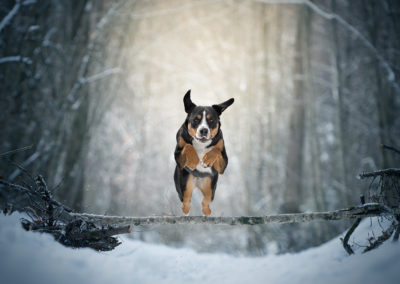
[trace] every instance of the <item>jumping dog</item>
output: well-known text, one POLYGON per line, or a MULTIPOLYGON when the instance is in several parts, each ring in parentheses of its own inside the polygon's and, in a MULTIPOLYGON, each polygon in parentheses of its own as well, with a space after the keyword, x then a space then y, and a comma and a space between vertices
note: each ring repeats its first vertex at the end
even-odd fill
POLYGON ((193 190, 196 186, 203 194, 202 207, 202 211, 205 216, 209 216, 212 213, 208 205, 213 201, 219 174, 223 174, 228 163, 228 158, 226 153, 224 141, 221 129, 220 114, 235 101, 232 98, 220 104, 209 106, 197 106, 190 99, 190 89, 185 95, 183 100, 185 110, 187 117, 177 133, 176 138, 177 143, 174 154, 177 165, 174 174, 174 179, 177 192, 182 203, 182 212, 188 216, 190 209, 190 204, 193 190))

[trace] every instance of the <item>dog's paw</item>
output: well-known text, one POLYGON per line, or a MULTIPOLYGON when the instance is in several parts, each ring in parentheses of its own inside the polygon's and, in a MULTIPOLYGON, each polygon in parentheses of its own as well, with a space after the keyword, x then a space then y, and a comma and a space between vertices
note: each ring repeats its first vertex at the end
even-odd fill
POLYGON ((186 156, 185 157, 184 167, 186 167, 190 169, 191 170, 195 170, 200 160, 199 159, 196 151, 192 145, 186 145, 183 151, 182 150, 182 155, 186 156))
POLYGON ((211 208, 210 210, 209 206, 205 206, 207 207, 202 207, 202 212, 204 215, 205 216, 210 216, 211 214, 211 208))
POLYGON ((191 208, 190 205, 186 205, 184 203, 181 208, 182 211, 187 217, 189 213, 191 208))
POLYGON ((200 161, 200 165, 204 168, 207 168, 208 167, 207 164, 202 161, 200 161))
POLYGON ((213 166, 219 157, 220 156, 221 156, 220 152, 218 151, 211 150, 211 151, 207 153, 203 156, 202 163, 203 164, 207 167, 209 167, 213 166))

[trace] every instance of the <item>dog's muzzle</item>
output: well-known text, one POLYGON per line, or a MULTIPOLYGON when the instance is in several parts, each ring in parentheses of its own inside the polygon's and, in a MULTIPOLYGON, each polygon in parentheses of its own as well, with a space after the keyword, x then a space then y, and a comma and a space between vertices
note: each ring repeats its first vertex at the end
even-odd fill
POLYGON ((210 137, 208 136, 210 136, 209 133, 210 135, 209 129, 205 128, 200 128, 202 129, 199 129, 196 135, 196 137, 199 141, 204 143, 204 142, 208 141, 210 137))

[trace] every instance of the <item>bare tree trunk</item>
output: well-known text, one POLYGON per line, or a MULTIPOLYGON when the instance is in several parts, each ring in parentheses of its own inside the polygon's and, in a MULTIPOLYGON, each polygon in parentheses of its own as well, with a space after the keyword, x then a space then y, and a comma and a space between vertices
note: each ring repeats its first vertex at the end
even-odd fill
MULTIPOLYGON (((396 107, 396 102, 391 98, 394 94, 386 78, 383 74, 380 62, 376 60, 373 65, 376 81, 376 88, 373 93, 375 100, 378 124, 379 136, 378 144, 389 144, 393 145, 391 130, 392 123, 393 123, 399 115, 391 115, 399 112, 393 109, 396 107)), ((364 14, 366 28, 373 44, 379 52, 383 52, 380 45, 385 35, 381 35, 381 29, 387 26, 388 17, 379 17, 382 15, 381 8, 376 2, 372 2, 364 7, 364 14)), ((382 168, 388 168, 394 166, 394 158, 391 152, 385 150, 382 146, 381 150, 382 162, 382 168)), ((392 197, 397 195, 389 190, 388 189, 385 193, 385 203, 390 206, 398 206, 398 200, 392 197)))
MULTIPOLYGON (((333 52, 334 54, 334 66, 335 68, 333 76, 334 76, 333 83, 334 83, 333 94, 337 100, 338 106, 338 116, 337 120, 338 128, 338 136, 339 174, 341 186, 338 193, 340 197, 341 203, 348 205, 350 204, 350 197, 348 193, 348 188, 347 175, 349 171, 349 168, 346 162, 348 151, 346 136, 347 130, 346 125, 347 117, 347 113, 344 100, 345 96, 344 91, 347 85, 345 81, 343 72, 342 71, 342 64, 346 63, 346 58, 343 59, 342 54, 346 54, 348 50, 347 47, 349 39, 349 35, 346 35, 346 43, 341 45, 341 41, 339 31, 339 26, 337 21, 332 21, 332 39, 334 46, 333 52), (342 46, 346 47, 344 51, 342 46)), ((331 0, 331 8, 333 13, 338 13, 337 0, 331 0)))
POLYGON ((304 41, 306 34, 306 23, 307 19, 305 17, 307 7, 299 6, 298 8, 298 19, 296 41, 296 56, 293 73, 294 75, 295 85, 294 90, 295 90, 289 124, 289 132, 288 151, 286 161, 286 183, 284 196, 285 204, 282 205, 281 212, 301 212, 299 207, 302 201, 302 182, 301 178, 303 170, 302 168, 303 162, 304 142, 306 105, 305 96, 306 88, 305 84, 306 70, 306 64, 304 54, 308 45, 304 41))

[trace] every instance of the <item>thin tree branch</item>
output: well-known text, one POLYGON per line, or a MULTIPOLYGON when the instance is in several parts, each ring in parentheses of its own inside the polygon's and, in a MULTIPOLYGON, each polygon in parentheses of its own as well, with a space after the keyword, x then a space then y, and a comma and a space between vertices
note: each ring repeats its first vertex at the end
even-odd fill
POLYGON ((39 152, 35 152, 28 158, 19 166, 18 165, 18 169, 17 169, 10 175, 9 179, 12 181, 19 176, 19 175, 22 171, 23 168, 25 168, 35 161, 38 157, 39 159, 40 154, 39 152))
POLYGON ((0 157, 13 154, 16 153, 28 150, 32 148, 32 145, 28 146, 27 146, 13 150, 8 151, 0 154, 0 157))
MULTIPOLYGON (((349 255, 354 254, 354 252, 350 245, 349 246, 348 241, 350 237, 361 222, 362 218, 357 218, 356 220, 347 232, 344 238, 343 240, 342 238, 343 246, 344 248, 349 255)), ((364 195, 360 195, 361 204, 364 205, 365 203, 365 199, 364 195)))
POLYGON ((111 68, 99 73, 83 79, 84 83, 91 83, 104 78, 111 75, 116 74, 118 74, 122 72, 121 68, 111 68))
POLYGON ((9 12, 3 19, 0 23, 0 33, 11 21, 18 12, 21 6, 22 5, 28 5, 36 3, 36 1, 34 0, 30 0, 24 1, 22 4, 21 1, 20 0, 16 0, 14 6, 9 12))
POLYGON ((19 0, 17 0, 14 6, 10 11, 3 19, 0 23, 0 32, 10 23, 12 19, 17 13, 21 5, 19 0))
POLYGON ((344 238, 343 240, 342 238, 343 246, 344 248, 349 255, 354 254, 354 252, 350 245, 349 246, 348 241, 350 237, 353 233, 360 223, 362 219, 363 218, 358 218, 350 228, 347 232, 344 238))
POLYGON ((19 56, 9 56, 1 58, 0 59, 0 64, 2 64, 12 62, 22 62, 29 65, 32 64, 32 60, 31 59, 27 57, 23 57, 18 55, 19 56))
POLYGON ((387 230, 383 231, 381 236, 378 237, 374 242, 370 242, 370 245, 366 247, 363 251, 363 253, 367 252, 378 247, 384 243, 387 239, 389 239, 395 230, 397 226, 396 227, 397 223, 396 222, 392 222, 392 223, 387 230))
POLYGON ((397 149, 393 147, 382 144, 381 145, 382 148, 390 150, 398 154, 400 154, 400 151, 397 149))
MULTIPOLYGON (((83 56, 78 69, 77 75, 77 79, 76 81, 67 95, 66 100, 63 102, 72 104, 76 103, 77 98, 79 91, 83 85, 87 82, 85 79, 94 49, 99 38, 105 27, 108 23, 114 16, 119 8, 124 5, 125 2, 121 2, 116 4, 114 3, 112 6, 100 20, 96 25, 95 29, 93 33, 90 37, 89 43, 88 43, 86 52, 83 56)), ((68 106, 63 104, 61 108, 68 106)))
MULTIPOLYGON (((14 184, 2 179, 0 179, 0 185, 1 185, 11 188, 15 189, 25 194, 26 193, 31 196, 38 196, 38 192, 36 191, 32 191, 25 187, 20 185, 14 184)), ((67 212, 72 212, 72 209, 54 199, 53 199, 49 202, 52 204, 58 207, 60 207, 67 212)), ((1 190, 1 186, 0 186, 0 190, 1 190)))

